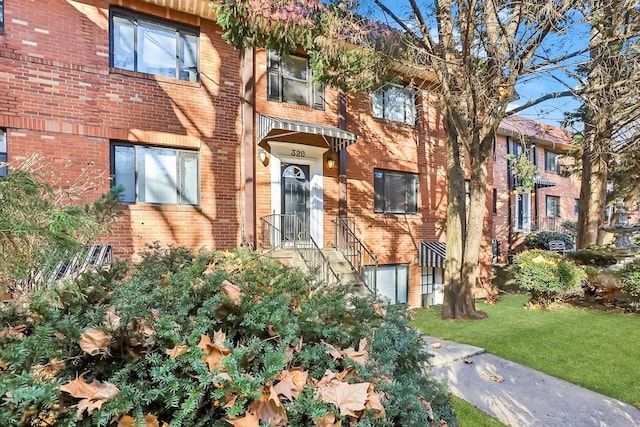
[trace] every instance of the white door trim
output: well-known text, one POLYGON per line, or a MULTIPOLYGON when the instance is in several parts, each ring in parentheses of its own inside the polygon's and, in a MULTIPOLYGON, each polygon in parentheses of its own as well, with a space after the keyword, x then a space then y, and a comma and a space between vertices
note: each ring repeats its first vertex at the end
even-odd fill
POLYGON ((329 149, 324 147, 318 147, 292 143, 273 141, 268 141, 271 151, 270 167, 271 183, 271 213, 281 214, 282 199, 281 188, 281 166, 283 162, 296 164, 309 165, 310 173, 310 234, 319 247, 323 249, 323 211, 323 154, 329 149))

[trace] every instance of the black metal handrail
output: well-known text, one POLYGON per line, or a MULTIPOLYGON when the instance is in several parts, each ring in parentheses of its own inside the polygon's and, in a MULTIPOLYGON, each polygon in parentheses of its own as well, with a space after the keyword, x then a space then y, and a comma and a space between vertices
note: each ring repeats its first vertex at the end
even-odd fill
POLYGON ((378 260, 357 236, 354 231, 355 227, 355 217, 337 217, 334 221, 335 227, 335 246, 343 255, 350 265, 353 270, 356 271, 359 277, 366 286, 375 294, 377 289, 376 279, 378 264, 378 260))
POLYGON ((324 283, 331 284, 340 283, 337 275, 330 265, 329 259, 326 257, 300 219, 296 214, 272 214, 261 217, 262 229, 262 247, 269 249, 282 248, 293 248, 302 258, 310 271, 315 272, 324 283))

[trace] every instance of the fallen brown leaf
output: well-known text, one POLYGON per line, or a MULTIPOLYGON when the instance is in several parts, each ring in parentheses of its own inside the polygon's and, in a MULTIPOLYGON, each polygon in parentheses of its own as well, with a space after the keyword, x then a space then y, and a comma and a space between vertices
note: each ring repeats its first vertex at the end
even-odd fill
POLYGON ((240 288, 236 285, 225 279, 222 283, 222 287, 221 289, 224 294, 237 306, 241 305, 242 297, 242 292, 240 288))
POLYGON ((434 348, 440 348, 442 347, 442 343, 440 342, 435 342, 431 344, 431 347, 434 348))
POLYGON ((87 383, 82 376, 64 385, 60 386, 60 390, 68 393, 73 397, 83 399, 78 403, 77 412, 77 419, 81 420, 85 409, 90 416, 94 410, 101 408, 102 404, 114 396, 119 392, 118 388, 113 384, 106 382, 102 383, 96 380, 91 383, 87 383))
POLYGON ((26 325, 20 325, 12 327, 6 328, 0 330, 0 338, 17 338, 19 339, 24 338, 24 332, 26 329, 26 325))
POLYGON ((384 406, 382 404, 382 399, 380 394, 376 392, 372 383, 367 390, 367 400, 365 405, 367 409, 369 409, 375 412, 374 419, 381 419, 385 417, 386 413, 384 406))
POLYGON ((209 371, 213 371, 230 352, 230 350, 224 346, 224 342, 226 335, 222 330, 214 332, 214 341, 213 343, 208 335, 201 335, 201 339, 197 347, 201 348, 204 351, 205 355, 202 360, 209 365, 209 371))
POLYGON ((287 425, 288 420, 286 412, 275 391, 272 386, 270 386, 265 388, 263 393, 259 400, 257 400, 251 405, 251 409, 255 411, 257 414, 261 423, 269 424, 269 426, 283 426, 287 425))
POLYGON ((169 349, 165 349, 165 354, 169 355, 170 359, 174 359, 190 351, 190 347, 186 345, 175 345, 173 348, 169 349))
POLYGON ((335 422, 335 416, 332 412, 322 417, 318 417, 313 419, 314 423, 314 426, 319 427, 341 427, 341 421, 335 422))
POLYGON ((236 427, 260 427, 260 422, 257 414, 249 409, 244 417, 240 418, 232 419, 226 419, 226 421, 236 427))
POLYGON ((87 328, 81 336, 79 343, 80 347, 84 352, 93 356, 102 355, 100 354, 108 355, 112 338, 111 335, 97 328, 87 328))
POLYGON ((495 382, 503 382, 504 380, 505 379, 501 376, 496 374, 491 374, 486 372, 482 372, 482 374, 481 374, 483 377, 495 382))
POLYGON ((317 385, 316 392, 324 402, 333 404, 339 409, 342 416, 346 416, 357 417, 356 412, 364 410, 368 399, 368 390, 371 383, 365 382, 363 383, 351 384, 338 380, 332 372, 326 371, 324 376, 317 385))
POLYGON ((64 369, 65 365, 65 361, 60 361, 56 359, 52 359, 48 364, 42 365, 35 365, 31 367, 31 372, 37 380, 44 381, 50 381, 56 378, 57 374, 64 369))
POLYGON ((274 390, 278 396, 286 397, 290 401, 292 401, 298 397, 302 391, 306 383, 308 376, 308 372, 300 369, 302 368, 295 368, 290 370, 283 370, 278 376, 279 382, 274 386, 274 390))

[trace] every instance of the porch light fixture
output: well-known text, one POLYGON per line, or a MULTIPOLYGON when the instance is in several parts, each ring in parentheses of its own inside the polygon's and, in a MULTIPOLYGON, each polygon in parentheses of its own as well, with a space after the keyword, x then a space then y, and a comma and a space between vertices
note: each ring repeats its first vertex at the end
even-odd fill
POLYGON ((260 148, 258 152, 258 157, 260 161, 263 165, 266 165, 267 154, 265 150, 261 148, 260 148))
POLYGON ((329 169, 333 169, 335 167, 336 163, 336 161, 332 158, 328 158, 327 161, 327 165, 329 169))

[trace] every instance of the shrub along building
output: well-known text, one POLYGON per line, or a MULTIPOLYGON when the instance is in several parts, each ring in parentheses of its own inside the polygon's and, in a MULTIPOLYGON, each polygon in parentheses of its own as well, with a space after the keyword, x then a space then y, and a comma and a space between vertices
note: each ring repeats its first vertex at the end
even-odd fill
MULTIPOLYGON (((323 262, 346 263, 373 289, 395 302, 418 306, 439 301, 445 255, 446 171, 442 122, 433 94, 414 84, 430 76, 409 76, 398 84, 387 84, 371 94, 345 93, 313 82, 307 58, 300 51, 285 58, 259 48, 242 54, 225 43, 208 0, 117 0, 49 1, 45 9, 28 0, 15 0, 4 4, 0 48, 0 100, 0 154, 15 164, 33 154, 42 155, 44 169, 60 184, 70 186, 80 177, 93 177, 85 197, 94 197, 115 185, 123 186, 124 216, 108 239, 118 256, 133 256, 151 242, 221 249, 245 245, 258 248, 295 247, 310 263, 314 258, 330 277, 332 269, 323 262)), ((486 216, 483 250, 483 279, 489 278, 491 215, 486 216)))
POLYGON ((494 152, 493 189, 493 235, 494 256, 499 263, 507 262, 510 254, 521 250, 526 235, 532 232, 546 231, 571 232, 571 224, 577 222, 580 191, 580 180, 569 173, 574 159, 567 155, 571 148, 571 134, 561 129, 520 117, 515 116, 503 120, 497 133, 494 152), (531 187, 525 186, 517 177, 512 166, 513 161, 508 160, 509 154, 517 157, 522 155, 537 167, 538 173, 531 187))

